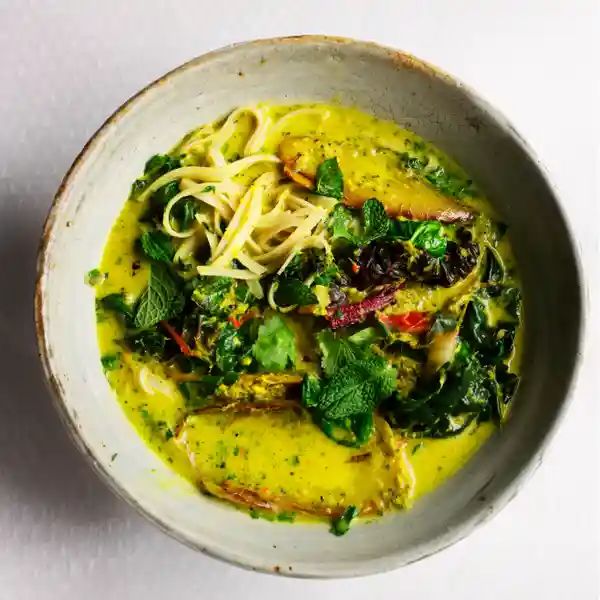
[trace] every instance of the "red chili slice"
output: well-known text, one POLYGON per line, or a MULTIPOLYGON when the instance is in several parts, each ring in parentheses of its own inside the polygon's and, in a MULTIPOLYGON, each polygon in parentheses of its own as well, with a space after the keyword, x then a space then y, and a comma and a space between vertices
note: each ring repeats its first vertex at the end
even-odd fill
POLYGON ((182 354, 186 356, 191 356, 192 352, 189 346, 183 338, 168 322, 164 320, 160 322, 162 326, 168 334, 175 342, 178 346, 182 354))
POLYGON ((430 313, 417 311, 411 311, 406 313, 401 314, 381 315, 379 318, 383 324, 391 328, 405 332, 418 334, 426 332, 429 328, 431 323, 430 313))

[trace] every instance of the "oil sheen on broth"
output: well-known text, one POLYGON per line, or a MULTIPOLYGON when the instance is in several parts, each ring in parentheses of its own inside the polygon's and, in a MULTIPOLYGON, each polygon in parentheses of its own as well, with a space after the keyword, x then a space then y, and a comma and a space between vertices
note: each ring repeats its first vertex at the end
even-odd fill
POLYGON ((324 104, 285 106, 263 104, 236 110, 226 118, 189 133, 170 153, 151 157, 110 233, 99 268, 89 273, 87 281, 96 287, 99 348, 105 373, 127 417, 150 448, 201 491, 250 510, 251 515, 286 521, 302 518, 331 519, 333 534, 344 534, 354 516, 376 516, 394 508, 406 509, 458 471, 507 417, 518 380, 518 357, 521 323, 520 288, 505 228, 476 186, 453 160, 413 133, 352 108, 324 104))

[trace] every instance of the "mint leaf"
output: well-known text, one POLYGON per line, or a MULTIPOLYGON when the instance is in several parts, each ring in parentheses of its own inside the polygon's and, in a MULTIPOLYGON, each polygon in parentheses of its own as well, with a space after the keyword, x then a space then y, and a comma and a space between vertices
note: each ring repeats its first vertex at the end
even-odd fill
POLYGON ((327 376, 332 376, 342 367, 358 358, 358 349, 354 347, 345 339, 337 337, 332 331, 325 329, 318 333, 316 337, 322 356, 322 368, 327 376))
POLYGON ((361 240, 362 244, 367 244, 374 240, 382 238, 386 236, 390 228, 390 219, 387 215, 383 204, 375 198, 371 198, 364 203, 362 209, 362 214, 364 225, 364 233, 361 240))
POLYGON ((265 324, 261 325, 258 331, 258 337, 254 345, 253 352, 256 359, 265 371, 281 371, 295 362, 296 352, 295 336, 288 326, 283 318, 280 315, 276 314, 267 319, 265 324))
POLYGON ((321 335, 320 345, 327 350, 325 365, 330 369, 336 368, 331 377, 321 380, 313 376, 304 377, 302 391, 302 402, 312 412, 313 418, 327 436, 340 444, 352 446, 360 446, 369 440, 373 430, 373 412, 379 403, 393 393, 396 386, 397 372, 386 359, 364 350, 349 359, 347 351, 357 352, 347 340, 337 340, 327 335, 321 335), (346 364, 336 367, 347 360, 346 364))
POLYGON ((336 157, 325 160, 321 163, 317 169, 316 178, 315 192, 320 195, 341 199, 343 195, 343 176, 336 157))
POLYGON ((159 263, 152 263, 148 286, 140 298, 135 316, 135 326, 143 329, 151 327, 161 321, 170 319, 182 311, 184 304, 184 298, 180 288, 179 282, 166 265, 159 263))
POLYGON ((158 230, 144 232, 140 238, 140 244, 145 255, 152 260, 170 263, 172 261, 175 251, 170 236, 158 230))

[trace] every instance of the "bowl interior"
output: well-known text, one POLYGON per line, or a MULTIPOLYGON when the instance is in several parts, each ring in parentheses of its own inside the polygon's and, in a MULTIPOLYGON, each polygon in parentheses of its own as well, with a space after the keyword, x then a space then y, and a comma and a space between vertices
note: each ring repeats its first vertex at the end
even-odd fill
POLYGON ((577 266, 570 239, 552 190, 529 152, 507 122, 465 87, 408 56, 370 44, 314 37, 264 41, 235 46, 192 61, 142 92, 107 122, 77 161, 61 189, 47 225, 41 254, 37 304, 41 354, 61 412, 78 443, 113 487, 165 530, 198 549, 252 568, 308 576, 341 576, 365 574, 390 569, 427 555, 455 541, 502 506, 515 493, 521 478, 540 460, 542 446, 563 408, 578 349, 581 299, 577 266), (150 155, 169 148, 191 129, 238 106, 264 100, 280 102, 327 101, 334 99, 395 121, 437 144, 462 164, 487 193, 499 213, 507 223, 523 280, 525 301, 525 346, 522 383, 515 401, 512 417, 501 434, 496 434, 459 474, 407 512, 392 514, 373 523, 355 527, 345 538, 334 538, 324 526, 275 524, 255 519, 202 496, 170 470, 140 441, 116 402, 102 372, 96 342, 93 290, 83 284, 84 274, 98 264, 108 232, 125 201, 130 185, 150 155))

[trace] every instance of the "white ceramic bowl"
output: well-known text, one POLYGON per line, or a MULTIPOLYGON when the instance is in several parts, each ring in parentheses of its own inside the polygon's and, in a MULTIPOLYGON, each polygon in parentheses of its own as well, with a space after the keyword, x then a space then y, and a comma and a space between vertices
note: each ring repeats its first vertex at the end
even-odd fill
POLYGON ((525 476, 540 462, 543 447, 562 413, 578 352, 581 321, 580 280, 572 243, 553 192, 528 148, 507 121, 465 86, 411 56, 372 44, 336 38, 306 36, 250 42, 225 48, 189 62, 144 89, 111 116, 81 152, 62 183, 47 220, 40 251, 36 303, 36 319, 41 358, 61 416, 81 450, 112 489, 170 535, 199 550, 249 568, 291 575, 326 577, 354 576, 389 570, 424 557, 457 541, 500 509, 515 494, 525 476), (146 447, 127 420, 102 374, 96 340, 93 290, 83 285, 83 274, 98 264, 106 237, 127 196, 129 188, 150 155, 168 149, 188 131, 238 106, 264 99, 280 102, 329 101, 333 98, 396 122, 428 138, 458 160, 480 183, 508 225, 525 287, 526 334, 523 379, 509 424, 495 436, 460 473, 408 512, 396 512, 368 525, 357 525, 342 539, 330 535, 324 525, 286 525, 251 519, 244 513, 203 496, 175 474, 146 447))

